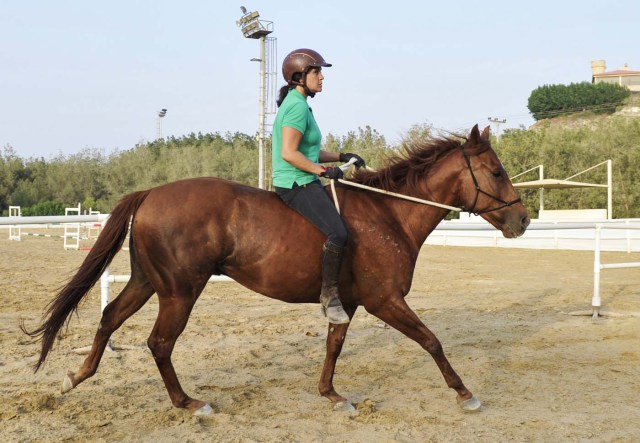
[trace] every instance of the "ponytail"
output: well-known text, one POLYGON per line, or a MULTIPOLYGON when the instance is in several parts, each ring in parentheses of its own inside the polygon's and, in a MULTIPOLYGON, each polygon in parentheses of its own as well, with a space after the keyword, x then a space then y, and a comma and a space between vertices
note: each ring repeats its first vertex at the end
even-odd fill
POLYGON ((280 88, 279 92, 279 96, 276 102, 277 106, 279 108, 286 97, 290 88, 289 85, 285 85, 280 88))
MULTIPOLYGON (((287 95, 289 90, 296 87, 288 84, 281 87, 279 91, 279 96, 276 103, 279 108, 287 95)), ((304 74, 297 72, 292 75, 293 84, 302 84, 302 78, 304 74)), ((306 85, 305 88, 306 90, 306 85)))

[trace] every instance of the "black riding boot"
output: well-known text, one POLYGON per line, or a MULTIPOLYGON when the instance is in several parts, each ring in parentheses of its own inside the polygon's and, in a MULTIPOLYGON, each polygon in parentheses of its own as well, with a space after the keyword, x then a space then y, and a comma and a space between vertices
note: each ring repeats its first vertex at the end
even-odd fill
POLYGON ((345 324, 350 322, 350 318, 344 310, 338 294, 338 284, 340 271, 340 267, 344 251, 344 248, 338 246, 327 240, 323 246, 322 267, 322 283, 320 301, 324 315, 328 318, 329 322, 335 324, 345 324))

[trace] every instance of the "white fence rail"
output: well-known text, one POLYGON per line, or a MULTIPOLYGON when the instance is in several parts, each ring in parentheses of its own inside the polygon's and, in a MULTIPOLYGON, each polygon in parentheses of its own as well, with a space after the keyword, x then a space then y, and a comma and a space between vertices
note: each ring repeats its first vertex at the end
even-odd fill
MULTIPOLYGON (((21 229, 19 225, 17 226, 13 225, 9 227, 9 240, 21 241, 21 229)), ((21 217, 21 210, 20 206, 9 206, 9 218, 17 218, 21 217)))
MULTIPOLYGON (((601 240, 603 224, 597 223, 595 230, 594 263, 594 289, 592 299, 593 318, 597 318, 600 312, 601 303, 600 286, 600 276, 601 270, 608 269, 619 269, 636 267, 640 267, 640 262, 635 262, 613 263, 603 264, 601 261, 601 240)), ((621 224, 607 225, 606 228, 611 229, 633 229, 640 230, 640 223, 628 223, 623 225, 621 224)))
MULTIPOLYGON (((128 283, 130 279, 131 275, 114 275, 110 274, 108 267, 102 275, 100 280, 101 290, 101 313, 105 308, 110 300, 110 285, 115 282, 116 283, 128 283)), ((209 283, 214 282, 232 282, 233 280, 226 276, 211 276, 208 281, 209 283)))
POLYGON ((452 246, 472 246, 548 249, 594 250, 594 288, 591 302, 593 319, 599 316, 601 307, 600 274, 602 270, 640 267, 638 262, 615 263, 603 264, 601 258, 601 251, 640 252, 640 219, 627 219, 592 222, 558 221, 546 221, 534 220, 523 237, 515 239, 505 239, 500 232, 483 220, 477 219, 473 222, 455 220, 441 222, 433 233, 428 238, 425 244, 452 246))
POLYGON ((522 237, 515 239, 505 239, 501 233, 479 217, 471 221, 454 220, 441 222, 433 233, 427 238, 426 245, 496 247, 538 249, 586 250, 594 250, 595 230, 597 225, 602 226, 601 238, 603 251, 640 252, 640 230, 634 227, 640 223, 640 219, 622 219, 606 221, 579 222, 573 221, 549 221, 533 220, 527 231, 522 237))
POLYGON ((99 214, 97 215, 80 215, 58 216, 30 216, 8 217, 0 217, 0 226, 37 225, 61 224, 66 223, 102 222, 107 220, 110 214, 99 214))
MULTIPOLYGON (((601 251, 615 251, 640 252, 640 219, 627 219, 596 222, 565 222, 559 221, 549 222, 533 221, 525 235, 517 239, 504 239, 501 233, 484 221, 443 221, 427 239, 426 244, 457 246, 481 246, 544 249, 578 249, 594 251, 594 289, 591 303, 594 317, 599 315, 601 305, 600 284, 600 272, 605 269, 614 269, 640 267, 640 262, 614 263, 602 264, 601 259, 601 251)), ((108 214, 95 215, 11 217, 0 217, 0 226, 36 225, 41 224, 99 222, 104 224, 108 218, 108 214)), ((110 275, 108 268, 101 278, 101 304, 103 309, 109 301, 110 294, 109 285, 115 282, 128 282, 130 275, 110 275)), ((233 281, 225 276, 212 276, 209 282, 233 281)))
MULTIPOLYGON (((22 236, 45 237, 55 237, 63 239, 63 248, 76 250, 80 249, 81 225, 88 225, 87 230, 87 238, 91 238, 91 231, 95 230, 99 231, 108 218, 110 214, 101 214, 96 211, 91 211, 91 214, 87 215, 43 216, 21 216, 19 207, 15 207, 11 207, 10 217, 0 217, 0 227, 8 227, 9 233, 9 240, 22 241, 22 236), (59 235, 36 233, 22 232, 22 228, 31 227, 41 227, 43 226, 48 229, 54 227, 63 228, 63 234, 59 235)), ((66 208, 65 212, 68 214, 73 212, 80 213, 80 207, 76 208, 66 208)))

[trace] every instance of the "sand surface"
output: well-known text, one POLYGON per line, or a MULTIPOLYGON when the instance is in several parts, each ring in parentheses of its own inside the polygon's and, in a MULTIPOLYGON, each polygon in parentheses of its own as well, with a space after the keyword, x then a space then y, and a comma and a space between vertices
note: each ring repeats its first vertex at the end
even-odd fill
MULTIPOLYGON (((448 358, 465 383, 484 404, 480 413, 463 413, 456 405, 455 392, 447 387, 432 358, 415 343, 360 309, 356 314, 336 369, 335 388, 357 405, 355 413, 333 412, 329 401, 318 395, 317 385, 324 357, 326 326, 315 305, 289 305, 259 296, 234 283, 211 283, 203 293, 173 354, 176 370, 187 393, 212 403, 214 414, 200 418, 172 406, 146 344, 158 308, 155 296, 113 336, 113 344, 128 349, 106 353, 96 375, 63 396, 59 387, 66 370, 77 370, 84 358, 75 351, 90 344, 98 324, 100 305, 99 287, 94 288, 40 372, 31 372, 40 348, 18 329, 21 318, 31 327, 37 326, 46 303, 86 257, 87 251, 65 251, 59 238, 27 237, 21 242, 8 241, 3 230, 0 242, 0 442, 88 441, 167 442, 177 441, 264 442, 483 442, 570 441, 627 442, 640 440, 640 269, 607 270, 602 273, 603 309, 625 315, 594 320, 587 316, 570 316, 568 312, 589 310, 593 285, 593 252, 553 251, 426 246, 421 253, 408 303, 441 340, 448 358)), ((122 251, 111 266, 112 273, 129 274, 128 255, 122 251)), ((639 261, 635 256, 622 253, 604 253, 603 262, 639 261)), ((113 284, 112 297, 124 286, 113 284)))

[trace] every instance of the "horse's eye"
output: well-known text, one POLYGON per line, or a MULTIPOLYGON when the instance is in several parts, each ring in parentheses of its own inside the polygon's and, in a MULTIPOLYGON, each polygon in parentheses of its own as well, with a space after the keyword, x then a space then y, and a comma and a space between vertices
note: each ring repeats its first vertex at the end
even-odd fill
POLYGON ((502 176, 502 172, 503 171, 500 170, 492 172, 492 175, 496 178, 500 178, 502 176))

